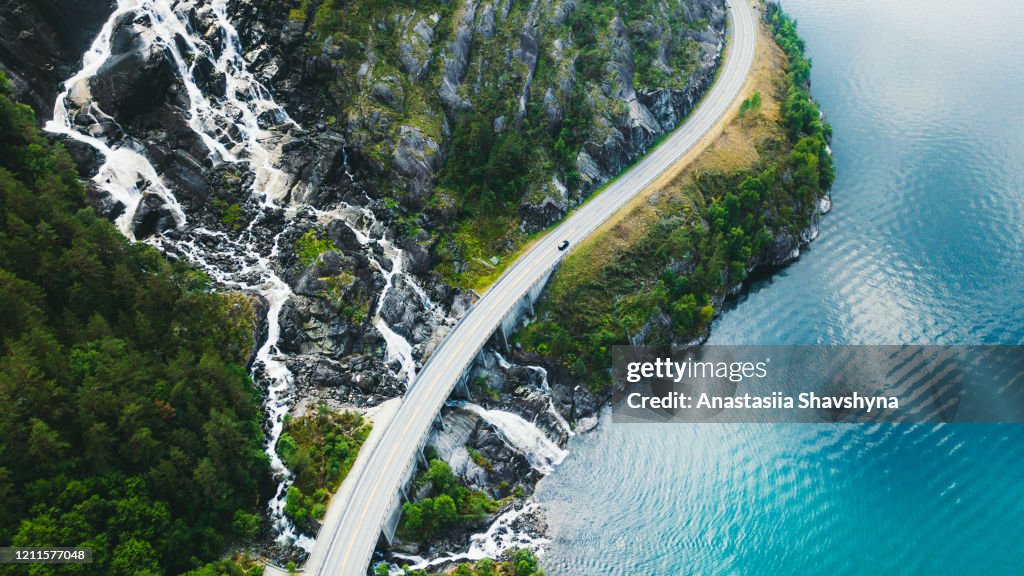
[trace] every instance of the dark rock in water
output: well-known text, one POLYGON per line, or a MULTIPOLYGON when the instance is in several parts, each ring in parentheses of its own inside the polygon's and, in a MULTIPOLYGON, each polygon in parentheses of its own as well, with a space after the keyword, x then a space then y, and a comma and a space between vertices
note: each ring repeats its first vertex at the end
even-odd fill
POLYGON ((309 339, 304 335, 303 326, 307 316, 305 306, 300 304, 300 298, 292 297, 284 304, 279 314, 280 332, 278 347, 284 354, 297 353, 310 348, 308 344, 309 339))
POLYGON ((313 134, 305 133, 288 141, 282 148, 281 168, 302 184, 294 188, 294 201, 321 207, 329 206, 340 197, 344 197, 353 185, 351 178, 346 176, 344 147, 346 142, 338 132, 331 130, 324 130, 313 134))
POLYGON ((169 51, 147 40, 147 31, 134 23, 134 14, 129 13, 124 15, 116 26, 111 41, 112 56, 104 63, 90 83, 90 89, 94 99, 104 111, 122 123, 129 122, 138 116, 157 107, 167 99, 169 89, 176 80, 173 61, 169 51))
POLYGON ((287 354, 318 355, 332 359, 342 360, 353 354, 376 349, 378 337, 375 330, 362 328, 359 323, 339 312, 338 306, 333 302, 321 296, 305 296, 297 293, 284 304, 279 318, 281 330, 281 334, 278 346, 281 351, 287 354))
POLYGON ((391 289, 388 291, 380 311, 381 318, 388 323, 392 330, 407 339, 412 339, 414 326, 424 312, 420 297, 403 276, 395 276, 391 289))
POLYGON ((347 252, 356 252, 361 250, 361 246, 359 242, 356 234, 348 224, 341 220, 333 220, 327 226, 327 232, 328 238, 332 240, 337 247, 347 252))
POLYGON ((253 302, 254 313, 257 321, 253 336, 253 346, 246 360, 245 365, 247 369, 251 369, 256 358, 257 353, 266 340, 268 335, 268 320, 267 316, 269 309, 269 304, 263 296, 255 294, 251 295, 253 302))
POLYGON ((321 292, 326 289, 326 283, 320 279, 319 271, 316 265, 310 265, 301 271, 296 278, 291 284, 294 292, 299 295, 315 297, 321 292))
POLYGON ((126 206, 121 202, 116 200, 107 192, 101 189, 93 183, 87 181, 85 185, 87 200, 99 217, 112 221, 115 220, 124 213, 126 206))
POLYGON ((488 481, 499 487, 502 483, 513 486, 531 477, 534 473, 525 457, 511 449, 502 437, 488 424, 481 420, 474 434, 468 444, 483 455, 491 464, 493 470, 488 473, 488 481))
POLYGON ((210 189, 204 174, 205 168, 190 154, 181 150, 174 150, 173 159, 168 170, 165 175, 176 185, 175 189, 179 196, 194 201, 203 200, 208 196, 210 189))
POLYGON ((426 232, 422 232, 421 238, 403 238, 398 246, 403 250, 404 259, 403 260, 405 270, 414 274, 424 274, 430 271, 433 264, 433 261, 428 246, 424 245, 421 241, 429 241, 429 236, 426 232))
POLYGON ((317 263, 318 272, 322 276, 333 276, 339 274, 345 266, 345 260, 343 255, 336 251, 329 251, 321 255, 317 263))
POLYGON ((197 60, 195 68, 195 79, 196 85, 206 93, 219 98, 223 98, 226 94, 226 79, 224 74, 216 70, 212 61, 208 57, 204 56, 197 60))
POLYGON ((89 145, 70 138, 61 138, 62 143, 75 162, 79 174, 84 178, 90 178, 96 175, 103 161, 101 154, 96 149, 89 145))
POLYGON ((573 407, 573 412, 572 416, 574 421, 596 414, 602 402, 596 397, 585 386, 578 386, 573 389, 572 399, 573 407))
POLYGON ((175 228, 177 224, 174 214, 166 204, 165 200, 156 194, 145 194, 140 202, 132 220, 131 230, 137 239, 145 238, 175 228))
POLYGON ((352 382, 352 375, 349 369, 339 363, 328 360, 321 360, 316 366, 310 377, 310 384, 320 387, 333 388, 346 387, 352 382))

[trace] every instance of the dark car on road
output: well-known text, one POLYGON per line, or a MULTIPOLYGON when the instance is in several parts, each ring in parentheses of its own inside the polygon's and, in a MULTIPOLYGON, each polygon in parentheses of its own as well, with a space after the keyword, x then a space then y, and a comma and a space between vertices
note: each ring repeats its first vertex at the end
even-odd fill
POLYGON ((562 242, 558 244, 558 250, 560 251, 564 251, 569 245, 570 244, 568 240, 563 240, 562 242))

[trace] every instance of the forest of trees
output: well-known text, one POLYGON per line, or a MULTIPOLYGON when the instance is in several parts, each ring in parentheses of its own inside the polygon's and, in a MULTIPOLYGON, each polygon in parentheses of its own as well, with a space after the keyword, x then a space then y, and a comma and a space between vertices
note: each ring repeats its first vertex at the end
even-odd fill
MULTIPOLYGON (((253 537, 260 528, 260 480, 268 478, 258 397, 244 367, 253 345, 255 318, 252 301, 240 295, 215 295, 204 275, 167 259, 145 244, 128 242, 113 225, 94 216, 68 153, 38 134, 30 108, 12 101, 8 79, 0 75, 0 498, 0 542, 15 546, 89 546, 93 552, 93 564, 69 565, 4 565, 0 574, 92 574, 106 576, 154 576, 179 574, 220 558, 229 543, 253 537)), ((210 566, 197 573, 221 573, 210 566)))
POLYGON ((351 469, 362 445, 373 427, 364 420, 358 411, 333 412, 322 402, 299 418, 287 418, 276 448, 280 456, 295 478, 287 493, 285 514, 301 526, 308 526, 311 520, 319 519, 324 516, 330 495, 336 491, 351 469))

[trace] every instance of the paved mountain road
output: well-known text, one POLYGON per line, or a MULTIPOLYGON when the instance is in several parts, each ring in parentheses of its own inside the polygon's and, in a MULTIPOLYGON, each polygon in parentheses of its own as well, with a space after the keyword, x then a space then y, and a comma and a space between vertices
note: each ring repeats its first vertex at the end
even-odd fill
POLYGON ((484 295, 451 332, 424 366, 371 452, 360 454, 354 486, 345 501, 341 513, 323 525, 304 572, 316 576, 364 576, 391 505, 415 460, 416 452, 460 376, 509 310, 567 254, 556 247, 565 239, 576 246, 689 151, 714 127, 739 96, 754 61, 757 38, 755 13, 746 0, 727 0, 731 15, 728 55, 716 83, 696 109, 662 144, 622 175, 597 196, 571 214, 565 221, 519 258, 484 295))

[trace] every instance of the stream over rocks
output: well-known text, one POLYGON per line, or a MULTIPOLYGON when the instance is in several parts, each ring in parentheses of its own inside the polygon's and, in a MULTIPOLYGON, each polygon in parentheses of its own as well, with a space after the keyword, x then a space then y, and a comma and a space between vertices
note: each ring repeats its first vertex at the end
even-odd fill
MULTIPOLYGON (((207 274, 219 289, 240 291, 256 299, 265 315, 252 362, 253 381, 263 390, 268 438, 266 449, 278 487, 267 506, 279 545, 307 548, 311 542, 284 517, 284 498, 291 476, 274 449, 286 415, 298 396, 297 381, 328 387, 328 395, 366 405, 399 395, 415 376, 417 360, 440 324, 453 323, 405 270, 404 252, 387 239, 389 232, 361 202, 371 204, 347 170, 343 144, 338 135, 311 136, 278 105, 263 81, 249 72, 247 58, 223 0, 121 0, 82 59, 82 68, 65 82, 45 129, 66 138, 69 148, 91 176, 91 196, 127 237, 152 244, 171 257, 183 258, 207 274), (327 230, 335 246, 306 263, 296 257, 294 245, 309 231, 327 230), (318 193, 332 171, 346 174, 344 190, 353 205, 335 195, 318 193)), ((450 290, 437 290, 439 298, 451 298, 450 290)))

